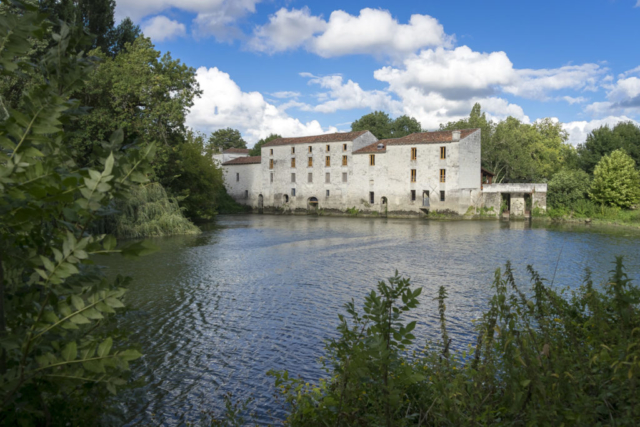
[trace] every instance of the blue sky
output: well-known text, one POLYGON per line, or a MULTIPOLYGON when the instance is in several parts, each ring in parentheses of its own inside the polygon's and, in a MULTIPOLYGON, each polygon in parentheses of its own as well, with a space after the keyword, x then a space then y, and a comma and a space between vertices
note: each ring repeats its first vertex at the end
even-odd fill
POLYGON ((352 121, 369 112, 382 109, 394 117, 405 114, 418 118, 425 129, 436 129, 440 123, 465 117, 476 101, 491 118, 498 120, 511 115, 529 123, 547 117, 562 121, 574 144, 582 142, 589 131, 601 125, 640 118, 640 0, 546 1, 402 1, 204 0, 121 0, 116 9, 116 18, 131 17, 162 52, 168 52, 196 70, 203 94, 192 109, 187 121, 190 126, 207 133, 223 127, 238 128, 250 144, 271 133, 293 136, 348 130, 352 121))

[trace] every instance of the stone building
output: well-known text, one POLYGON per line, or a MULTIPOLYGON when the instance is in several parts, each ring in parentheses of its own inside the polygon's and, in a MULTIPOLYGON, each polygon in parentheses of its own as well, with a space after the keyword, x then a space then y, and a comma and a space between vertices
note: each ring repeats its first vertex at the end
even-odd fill
POLYGON ((231 160, 242 157, 247 157, 250 151, 249 149, 233 148, 229 148, 219 153, 212 156, 215 161, 220 165, 231 160))
MULTIPOLYGON (((432 211, 462 214, 479 211, 484 204, 483 181, 491 173, 481 168, 480 128, 463 130, 415 133, 401 138, 380 140, 368 131, 361 131, 272 140, 261 147, 261 156, 241 156, 222 163, 227 191, 237 202, 265 211, 306 212, 320 209, 326 212, 344 212, 348 210, 399 216, 427 214, 432 211)), ((496 216, 503 202, 501 198, 495 211, 496 216)), ((489 187, 501 184, 484 184, 489 187)))

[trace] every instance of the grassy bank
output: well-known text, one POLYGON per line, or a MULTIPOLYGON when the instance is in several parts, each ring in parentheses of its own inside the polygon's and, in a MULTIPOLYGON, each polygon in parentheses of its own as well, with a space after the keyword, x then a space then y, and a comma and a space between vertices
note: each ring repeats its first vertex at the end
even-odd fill
POLYGON ((578 222, 583 222, 607 225, 621 225, 635 227, 640 227, 640 209, 624 209, 595 204, 589 200, 579 200, 569 206, 549 207, 546 214, 533 212, 536 219, 542 219, 546 218, 553 221, 578 222))

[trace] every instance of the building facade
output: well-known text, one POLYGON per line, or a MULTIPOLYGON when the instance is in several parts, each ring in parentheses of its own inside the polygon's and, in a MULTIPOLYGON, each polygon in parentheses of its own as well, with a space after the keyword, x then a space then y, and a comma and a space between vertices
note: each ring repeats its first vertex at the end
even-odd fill
POLYGON ((236 201, 256 209, 298 212, 321 209, 327 212, 340 211, 375 212, 401 216, 427 214, 431 211, 463 214, 480 209, 484 203, 482 179, 485 173, 481 167, 480 128, 463 130, 415 133, 401 138, 378 141, 369 131, 350 132, 295 138, 282 138, 271 141, 261 147, 261 156, 236 158, 223 163, 223 171, 228 192, 236 201))

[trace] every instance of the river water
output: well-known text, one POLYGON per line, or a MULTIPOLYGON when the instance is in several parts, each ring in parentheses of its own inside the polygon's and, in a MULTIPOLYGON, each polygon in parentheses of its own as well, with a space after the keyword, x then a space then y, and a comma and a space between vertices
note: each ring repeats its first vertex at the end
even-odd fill
POLYGON ((393 275, 395 270, 411 278, 413 285, 423 287, 420 306, 409 316, 419 322, 415 332, 419 345, 438 336, 437 310, 434 298, 440 285, 448 287, 447 317, 454 348, 472 343, 471 320, 480 317, 490 296, 494 271, 510 259, 522 286, 528 287, 526 268, 528 263, 557 286, 576 287, 588 266, 597 281, 605 280, 616 255, 625 255, 629 276, 637 283, 640 279, 640 231, 588 226, 532 226, 524 222, 472 221, 438 221, 295 216, 242 215, 220 217, 200 235, 153 239, 161 251, 137 260, 124 260, 119 257, 102 257, 97 260, 105 265, 110 275, 121 274, 135 277, 126 299, 129 310, 120 323, 130 334, 130 341, 140 344, 145 355, 134 367, 134 377, 145 384, 117 395, 117 412, 109 423, 136 425, 175 425, 198 420, 202 411, 219 411, 223 406, 223 394, 231 392, 234 399, 255 398, 251 406, 260 423, 276 422, 284 415, 273 399, 273 380, 265 374, 270 369, 286 369, 311 381, 322 375, 317 358, 323 354, 323 340, 334 336, 342 306, 353 298, 358 302, 381 280, 393 275))

